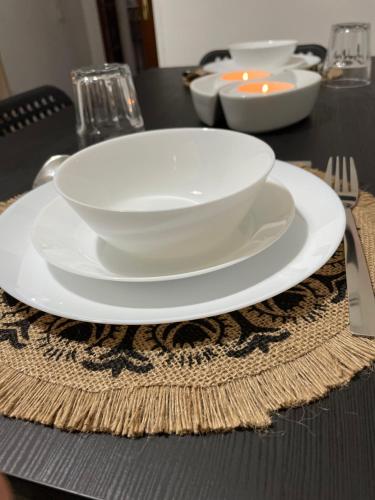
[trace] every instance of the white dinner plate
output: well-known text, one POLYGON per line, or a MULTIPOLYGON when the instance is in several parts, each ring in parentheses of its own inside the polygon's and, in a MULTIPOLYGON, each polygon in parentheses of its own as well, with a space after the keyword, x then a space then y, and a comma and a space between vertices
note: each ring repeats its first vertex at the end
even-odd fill
MULTIPOLYGON (((283 71, 293 69, 308 69, 319 64, 321 60, 319 57, 312 54, 294 54, 285 65, 275 68, 269 71, 283 71)), ((238 64, 231 58, 226 59, 218 60, 207 64, 203 66, 204 70, 211 73, 221 73, 225 72, 246 70, 250 69, 238 64)))
POLYGON ((98 237, 60 195, 56 194, 56 198, 45 207, 35 221, 31 234, 31 239, 38 253, 49 263, 63 270, 80 276, 113 281, 146 282, 186 278, 215 271, 238 263, 262 251, 279 239, 289 226, 294 216, 294 201, 288 190, 278 184, 267 181, 245 220, 235 229, 226 243, 215 250, 187 259, 178 257, 165 260, 138 257, 117 249, 98 237))
POLYGON ((112 324, 146 324, 172 322, 212 316, 242 308, 272 297, 290 288, 312 274, 326 262, 338 247, 343 235, 345 224, 345 216, 342 203, 332 189, 317 177, 297 167, 281 162, 276 162, 271 178, 286 185, 295 200, 296 214, 288 230, 278 241, 263 252, 236 265, 205 275, 179 280, 151 283, 120 283, 79 277, 49 266, 35 250, 30 239, 30 231, 42 207, 54 199, 56 194, 52 184, 45 185, 23 196, 0 216, 0 286, 11 295, 26 304, 55 315, 78 320, 112 324))

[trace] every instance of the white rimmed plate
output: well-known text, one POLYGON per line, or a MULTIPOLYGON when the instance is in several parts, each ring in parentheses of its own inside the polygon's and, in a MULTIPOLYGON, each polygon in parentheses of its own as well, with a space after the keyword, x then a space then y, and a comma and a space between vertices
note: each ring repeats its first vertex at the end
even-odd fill
POLYGON ((49 263, 63 270, 81 276, 104 280, 137 282, 160 281, 186 278, 215 271, 238 263, 262 251, 279 239, 289 226, 294 216, 294 202, 289 192, 283 186, 267 181, 245 220, 235 229, 226 243, 215 250, 189 259, 181 259, 177 254, 175 259, 162 260, 138 257, 116 249, 98 237, 65 201, 59 194, 43 209, 34 224, 31 234, 31 239, 38 253, 49 263))
POLYGON ((312 274, 326 262, 338 247, 344 233, 345 217, 343 205, 331 188, 318 178, 294 166, 277 161, 272 173, 272 179, 287 186, 295 201, 296 215, 287 232, 273 245, 261 253, 241 263, 209 274, 181 280, 152 283, 120 283, 81 278, 48 266, 35 250, 30 240, 30 231, 41 209, 57 196, 52 185, 48 184, 26 194, 0 216, 0 286, 12 296, 29 305, 51 314, 84 321, 114 324, 146 324, 172 322, 211 316, 239 309, 272 297, 290 288, 312 274))
MULTIPOLYGON (((269 70, 270 71, 282 71, 292 69, 308 69, 319 64, 321 60, 319 57, 312 54, 294 54, 289 60, 286 64, 280 67, 276 67, 269 70)), ((245 70, 249 69, 235 63, 233 59, 228 58, 208 63, 202 67, 204 70, 211 73, 220 73, 245 70)))

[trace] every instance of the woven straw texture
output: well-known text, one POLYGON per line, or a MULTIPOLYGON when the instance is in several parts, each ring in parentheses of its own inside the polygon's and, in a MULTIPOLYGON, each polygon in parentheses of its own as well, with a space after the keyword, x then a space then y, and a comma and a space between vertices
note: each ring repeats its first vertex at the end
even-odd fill
MULTIPOLYGON (((270 300, 236 312, 202 320, 164 325, 138 326, 115 326, 84 323, 48 315, 27 306, 0 291, 0 412, 5 415, 56 426, 63 429, 134 436, 164 432, 181 434, 229 430, 239 427, 265 428, 270 425, 272 412, 278 409, 307 403, 326 394, 330 389, 347 383, 354 374, 375 360, 375 341, 352 337, 349 330, 343 250, 341 246, 330 261, 314 275, 292 289, 270 300)), ((375 276, 375 197, 363 192, 355 214, 373 280, 375 276)), ((11 202, 0 204, 3 211, 11 202)))

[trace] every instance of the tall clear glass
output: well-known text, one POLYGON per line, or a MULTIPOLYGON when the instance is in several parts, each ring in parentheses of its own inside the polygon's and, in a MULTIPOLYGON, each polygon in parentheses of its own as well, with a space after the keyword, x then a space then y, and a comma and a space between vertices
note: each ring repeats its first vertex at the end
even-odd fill
POLYGON ((76 112, 76 124, 80 147, 82 148, 107 139, 144 130, 144 124, 135 89, 130 69, 126 64, 113 63, 100 66, 92 66, 73 70, 71 74, 74 92, 76 112))
POLYGON ((352 22, 336 24, 331 27, 331 31, 327 56, 324 65, 324 74, 326 86, 337 88, 362 87, 369 84, 371 80, 371 57, 370 34, 370 23, 358 23, 352 22))

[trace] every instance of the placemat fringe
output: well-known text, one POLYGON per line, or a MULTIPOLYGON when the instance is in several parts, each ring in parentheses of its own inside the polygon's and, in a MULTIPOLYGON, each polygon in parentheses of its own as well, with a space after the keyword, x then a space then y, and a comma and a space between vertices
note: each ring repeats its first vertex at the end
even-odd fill
POLYGON ((239 427, 265 428, 271 424, 271 412, 282 408, 305 404, 326 394, 330 389, 345 384, 359 371, 370 364, 375 357, 375 343, 365 339, 353 338, 347 329, 322 345, 291 362, 281 365, 252 377, 239 379, 213 387, 154 386, 134 388, 124 388, 106 392, 87 392, 33 378, 23 373, 10 370, 8 365, 0 367, 0 412, 9 416, 34 421, 68 430, 77 430, 87 432, 106 432, 133 437, 145 434, 168 433, 184 434, 212 431, 226 431, 239 427))

